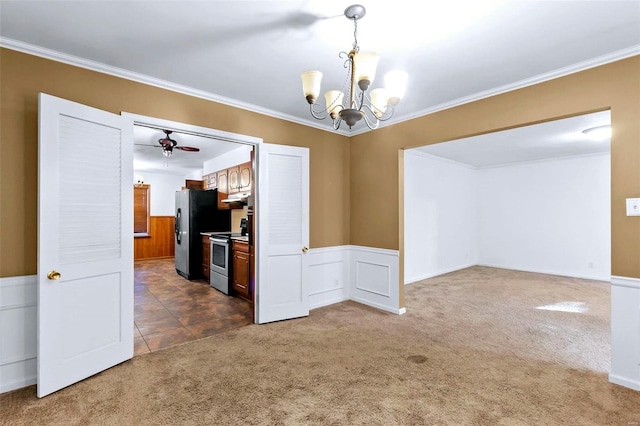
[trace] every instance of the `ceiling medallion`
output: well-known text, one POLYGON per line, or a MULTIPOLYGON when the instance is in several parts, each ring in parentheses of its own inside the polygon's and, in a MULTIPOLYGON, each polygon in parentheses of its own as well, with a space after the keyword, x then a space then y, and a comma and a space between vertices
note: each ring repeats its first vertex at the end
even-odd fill
POLYGON ((354 41, 350 52, 340 52, 339 57, 345 59, 344 66, 347 70, 347 77, 341 90, 330 90, 325 93, 325 108, 318 111, 316 101, 319 95, 322 76, 321 71, 306 71, 301 74, 304 95, 310 106, 310 112, 313 117, 320 120, 329 117, 333 120, 333 126, 336 131, 344 120, 350 128, 363 119, 369 129, 376 129, 381 121, 385 121, 391 118, 397 105, 404 94, 408 75, 403 71, 391 71, 385 75, 385 88, 378 88, 367 92, 374 80, 379 57, 375 52, 360 52, 357 37, 357 22, 367 13, 363 5, 351 5, 345 9, 344 14, 346 18, 352 20, 354 25, 354 41))

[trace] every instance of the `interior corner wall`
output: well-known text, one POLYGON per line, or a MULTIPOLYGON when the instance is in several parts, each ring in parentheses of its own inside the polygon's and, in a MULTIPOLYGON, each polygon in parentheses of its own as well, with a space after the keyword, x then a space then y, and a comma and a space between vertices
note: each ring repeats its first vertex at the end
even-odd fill
POLYGON ((405 179, 404 190, 405 197, 404 222, 404 282, 409 283, 474 265, 478 262, 476 214, 476 169, 472 167, 413 150, 406 150, 404 160, 405 179))
POLYGON ((610 154, 587 155, 478 170, 478 233, 480 264, 496 267, 602 280, 609 280, 611 275, 610 184, 610 154))
POLYGON ((181 190, 185 183, 185 177, 178 175, 166 175, 142 172, 138 173, 143 176, 145 184, 149 184, 150 188, 150 216, 175 216, 175 192, 181 190))

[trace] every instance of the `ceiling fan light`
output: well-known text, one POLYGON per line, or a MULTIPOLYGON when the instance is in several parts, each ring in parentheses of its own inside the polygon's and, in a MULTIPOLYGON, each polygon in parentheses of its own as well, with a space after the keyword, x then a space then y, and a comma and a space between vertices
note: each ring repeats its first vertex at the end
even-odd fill
POLYGON ((397 105, 403 97, 405 93, 408 76, 406 72, 398 70, 388 72, 385 76, 385 87, 387 91, 389 99, 389 104, 393 106, 397 105))
POLYGON ((167 158, 172 156, 172 150, 167 149, 163 149, 163 156, 167 158))
POLYGON ((377 66, 379 61, 379 55, 374 52, 359 52, 354 55, 354 63, 355 81, 357 81, 361 90, 365 91, 373 82, 375 78, 377 66))
POLYGON ((319 95, 322 77, 322 73, 318 71, 304 71, 301 75, 304 96, 309 104, 314 104, 319 95))

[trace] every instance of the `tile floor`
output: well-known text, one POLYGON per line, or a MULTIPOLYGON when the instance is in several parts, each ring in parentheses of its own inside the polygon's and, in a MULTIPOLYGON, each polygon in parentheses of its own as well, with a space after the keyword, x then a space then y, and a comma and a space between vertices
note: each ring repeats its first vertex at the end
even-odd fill
POLYGON ((174 259, 163 259, 136 261, 134 265, 135 271, 135 327, 134 331, 135 355, 144 354, 251 324, 252 320, 251 306, 248 302, 236 297, 230 297, 214 289, 204 280, 188 281, 175 272, 174 259))

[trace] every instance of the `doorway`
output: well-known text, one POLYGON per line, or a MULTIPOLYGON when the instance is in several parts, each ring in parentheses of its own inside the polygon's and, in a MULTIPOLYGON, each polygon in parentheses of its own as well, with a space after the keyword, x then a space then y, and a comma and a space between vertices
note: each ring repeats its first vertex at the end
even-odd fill
MULTIPOLYGON (((135 297, 134 302, 134 354, 139 355, 244 326, 254 322, 253 302, 234 294, 224 294, 212 287, 207 276, 209 267, 207 236, 202 236, 202 241, 193 241, 203 250, 198 252, 202 258, 188 280, 177 273, 174 264, 175 248, 175 193, 185 188, 209 190, 222 187, 223 182, 228 189, 239 176, 231 176, 229 181, 216 183, 215 176, 223 169, 240 164, 249 164, 249 173, 255 178, 253 160, 254 145, 240 138, 216 135, 214 130, 194 128, 181 123, 171 123, 161 120, 135 117, 134 124, 134 187, 144 185, 149 191, 148 204, 149 232, 136 234, 134 242, 135 297), (168 142, 171 150, 167 152, 166 146, 161 142, 168 142)), ((225 210, 222 217, 231 221, 219 229, 201 229, 206 232, 215 230, 241 233, 241 220, 245 221, 248 213, 246 203, 220 203, 219 208, 225 210)), ((244 198, 253 188, 245 182, 243 189, 244 198)), ((224 188, 225 195, 232 192, 224 188)), ((234 196, 220 196, 224 199, 234 196)))

